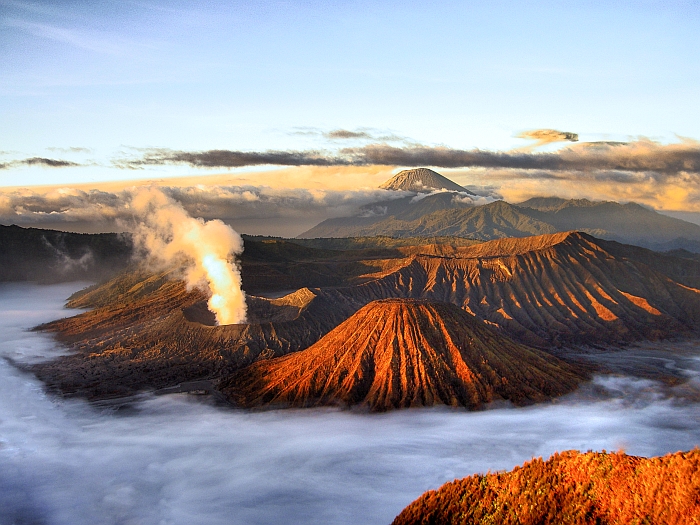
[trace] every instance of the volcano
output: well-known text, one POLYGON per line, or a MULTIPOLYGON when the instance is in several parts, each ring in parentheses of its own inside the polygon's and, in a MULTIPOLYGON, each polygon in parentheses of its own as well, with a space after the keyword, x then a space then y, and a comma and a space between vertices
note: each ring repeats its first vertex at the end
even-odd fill
POLYGON ((365 306, 308 349, 281 358, 258 362, 236 373, 221 383, 221 391, 237 405, 246 407, 277 406, 359 405, 374 411, 440 404, 478 408, 487 403, 502 399, 522 404, 545 400, 573 390, 583 377, 567 364, 548 354, 516 343, 452 304, 402 299, 377 300, 365 306))
POLYGON ((444 190, 462 192, 473 194, 461 186, 455 183, 449 179, 434 171, 426 168, 419 168, 401 171, 392 178, 380 186, 381 189, 410 191, 415 192, 429 192, 437 190, 444 190))

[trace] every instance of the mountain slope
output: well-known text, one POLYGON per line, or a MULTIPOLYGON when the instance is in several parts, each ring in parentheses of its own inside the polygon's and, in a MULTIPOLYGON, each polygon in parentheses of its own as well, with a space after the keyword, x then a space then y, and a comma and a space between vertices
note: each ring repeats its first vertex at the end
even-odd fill
POLYGON ((618 453, 580 453, 573 451, 557 453, 546 461, 535 459, 511 471, 475 475, 445 484, 437 490, 427 492, 403 510, 394 520, 393 525, 417 525, 497 523, 504 525, 539 524, 602 525, 642 523, 700 525, 700 449, 688 452, 679 452, 661 457, 645 458, 618 453))
POLYGON ((581 231, 603 238, 665 251, 682 248, 697 251, 700 244, 700 226, 664 215, 634 203, 596 202, 585 199, 564 199, 556 197, 536 197, 515 205, 499 202, 476 206, 465 190, 448 179, 430 170, 404 170, 380 188, 425 193, 423 183, 429 180, 431 188, 445 188, 462 194, 450 191, 421 198, 403 197, 363 206, 355 217, 327 219, 297 237, 305 238, 350 237, 381 235, 395 237, 432 236, 457 236, 483 240, 489 240, 507 237, 521 237, 574 230, 581 231))
POLYGON ((528 208, 533 210, 532 217, 552 225, 559 231, 576 230, 585 231, 597 236, 626 243, 654 247, 679 238, 700 241, 700 226, 678 219, 666 216, 635 203, 622 204, 608 201, 594 202, 584 199, 567 200, 552 198, 534 198, 519 204, 519 208, 528 208))
POLYGON ((582 378, 567 364, 543 352, 520 345, 499 334, 452 304, 395 299, 371 302, 308 349, 275 360, 258 362, 238 372, 221 383, 220 390, 238 405, 248 407, 265 405, 276 406, 359 405, 375 410, 442 404, 475 408, 500 398, 519 403, 539 401, 571 391, 582 378))
POLYGON ((426 197, 420 201, 423 209, 419 208, 408 199, 397 200, 383 216, 376 216, 328 219, 299 236, 303 238, 368 236, 379 235, 398 237, 425 236, 455 236, 486 240, 508 237, 522 237, 556 232, 557 228, 533 216, 532 210, 524 211, 513 205, 501 201, 479 206, 455 200, 454 194, 438 194, 426 197))
POLYGON ((601 241, 583 233, 567 232, 550 235, 492 241, 461 249, 459 253, 448 257, 418 255, 406 260, 403 266, 377 274, 376 278, 347 291, 354 299, 364 302, 386 297, 408 297, 453 303, 482 319, 498 326, 520 341, 537 346, 557 346, 575 343, 609 343, 663 337, 700 328, 700 265, 695 261, 664 256, 648 250, 601 241))
MULTIPOLYGON (((95 397, 122 395, 143 388, 159 388, 197 379, 222 377, 257 360, 271 358, 308 348, 369 302, 387 298, 411 298, 453 304, 522 343, 548 348, 580 344, 610 344, 680 335, 700 329, 700 261, 683 257, 674 257, 573 232, 531 237, 502 239, 469 246, 435 245, 399 247, 388 250, 360 250, 347 256, 367 272, 343 274, 337 266, 332 272, 344 286, 318 288, 304 287, 277 300, 248 295, 249 324, 214 327, 203 293, 195 290, 188 291, 176 272, 154 274, 143 271, 126 273, 75 296, 69 305, 93 310, 68 319, 59 320, 44 326, 76 352, 37 367, 36 374, 60 391, 95 397), (361 253, 373 259, 355 259, 361 253)), ((289 255, 302 247, 270 244, 268 256, 275 260, 284 287, 291 271, 299 284, 319 278, 309 270, 319 266, 319 276, 336 263, 325 251, 308 250, 322 258, 298 266, 303 254, 289 255)), ((275 291, 275 271, 268 271, 267 288, 275 291)), ((267 269, 261 247, 260 264, 267 269)))
POLYGON ((472 193, 447 178, 432 170, 425 168, 418 168, 416 169, 404 170, 400 172, 391 179, 380 186, 381 189, 419 192, 423 192, 443 189, 445 190, 472 193))

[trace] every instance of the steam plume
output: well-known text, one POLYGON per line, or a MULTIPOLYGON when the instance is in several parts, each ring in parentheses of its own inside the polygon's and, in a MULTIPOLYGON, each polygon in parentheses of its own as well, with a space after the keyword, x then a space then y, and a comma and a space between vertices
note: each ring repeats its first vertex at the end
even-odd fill
POLYGON ((164 263, 185 262, 187 266, 185 276, 188 286, 203 288, 211 294, 208 304, 209 309, 216 314, 217 323, 221 325, 245 322, 246 316, 245 294, 241 288, 241 275, 232 258, 243 251, 243 240, 234 230, 219 220, 206 221, 191 217, 181 205, 155 187, 139 189, 132 198, 131 207, 137 218, 141 221, 136 232, 137 242, 154 258, 164 263))

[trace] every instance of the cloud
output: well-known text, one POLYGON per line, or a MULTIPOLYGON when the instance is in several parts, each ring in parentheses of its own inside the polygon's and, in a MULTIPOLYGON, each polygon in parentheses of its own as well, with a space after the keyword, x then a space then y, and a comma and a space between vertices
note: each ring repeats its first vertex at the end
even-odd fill
POLYGON ((20 29, 35 37, 46 39, 103 55, 122 56, 128 53, 132 54, 143 49, 147 45, 124 38, 118 34, 64 27, 46 23, 32 22, 19 18, 6 18, 2 21, 5 26, 20 29))
POLYGON ((213 150, 198 152, 177 151, 166 149, 147 150, 141 158, 116 160, 115 165, 126 168, 137 168, 148 165, 182 164, 203 168, 227 168, 266 165, 293 166, 363 166, 374 165, 397 166, 429 166, 441 168, 505 168, 527 170, 562 171, 584 171, 609 170, 635 172, 654 172, 662 175, 683 172, 700 172, 700 142, 690 139, 682 139, 679 143, 663 144, 647 139, 641 139, 628 143, 582 143, 553 152, 537 153, 519 151, 503 152, 474 149, 464 150, 440 146, 413 145, 395 146, 385 143, 377 143, 358 147, 344 148, 332 153, 320 150, 247 152, 232 150, 213 150))
POLYGON ((83 147, 69 147, 65 148, 59 147, 49 147, 48 150, 53 151, 64 153, 88 153, 92 152, 92 149, 83 147))
POLYGON ((0 170, 10 169, 21 166, 38 166, 52 168, 75 167, 81 166, 82 165, 71 161, 54 159, 41 157, 32 157, 30 158, 0 163, 0 170))
POLYGON ((700 171, 700 142, 690 139, 683 139, 678 143, 664 145, 648 139, 642 139, 629 143, 595 143, 591 145, 584 143, 548 153, 502 152, 479 150, 462 150, 445 147, 435 147, 419 145, 407 147, 397 147, 385 144, 374 144, 359 148, 345 148, 340 152, 354 164, 364 164, 410 166, 430 166, 448 168, 480 167, 485 168, 506 168, 528 170, 565 171, 582 171, 611 170, 635 172, 655 172, 663 175, 700 171))
POLYGON ((268 165, 287 166, 324 166, 349 165, 348 161, 341 158, 334 157, 320 151, 278 151, 270 150, 262 152, 249 152, 230 150, 212 150, 197 152, 176 151, 168 149, 150 149, 139 159, 120 159, 113 161, 117 167, 135 169, 145 166, 154 165, 184 164, 200 168, 227 168, 268 165))
POLYGON ((323 134, 325 137, 331 139, 368 139, 373 137, 366 131, 352 131, 341 129, 337 129, 323 134))
MULTIPOLYGON (((405 196, 403 192, 374 189, 348 191, 344 190, 289 188, 275 188, 267 186, 198 184, 190 186, 162 186, 158 189, 169 199, 181 206, 190 216, 206 220, 219 219, 243 232, 295 236, 326 218, 355 215, 362 206, 405 196)), ((89 224, 96 229, 104 231, 133 231, 133 199, 142 188, 132 187, 117 191, 85 190, 73 188, 57 188, 49 189, 35 188, 0 190, 0 222, 24 225, 57 227, 70 229, 72 224, 89 224)))
POLYGON ((550 129, 537 129, 535 130, 529 130, 516 135, 519 138, 534 140, 535 142, 529 145, 512 151, 529 152, 543 145, 562 142, 578 142, 578 134, 570 132, 566 132, 550 129))
POLYGON ((297 127, 289 134, 307 136, 316 136, 331 140, 373 140, 383 142, 410 142, 407 138, 387 131, 370 128, 359 128, 355 130, 337 129, 329 131, 324 131, 318 128, 310 127, 297 127))
POLYGON ((538 129, 536 130, 531 130, 523 132, 517 135, 518 138, 530 139, 538 141, 539 144, 555 143, 565 141, 578 142, 578 134, 570 132, 566 132, 550 129, 538 129))

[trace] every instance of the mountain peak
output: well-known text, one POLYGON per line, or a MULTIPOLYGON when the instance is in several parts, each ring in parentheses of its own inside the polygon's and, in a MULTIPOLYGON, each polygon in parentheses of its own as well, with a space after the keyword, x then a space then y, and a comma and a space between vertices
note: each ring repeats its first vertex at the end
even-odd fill
POLYGON ((445 189, 443 190, 454 191, 472 193, 440 174, 432 170, 425 168, 417 168, 402 171, 380 186, 381 189, 410 191, 417 192, 423 192, 445 189))
POLYGON ((520 404, 543 400, 571 391, 583 377, 574 369, 553 356, 517 343, 481 323, 472 315, 452 304, 408 299, 387 299, 371 302, 306 350, 268 361, 260 361, 226 379, 220 386, 224 394, 243 407, 278 406, 358 405, 374 410, 441 404, 477 408, 488 402, 504 399, 520 404))

